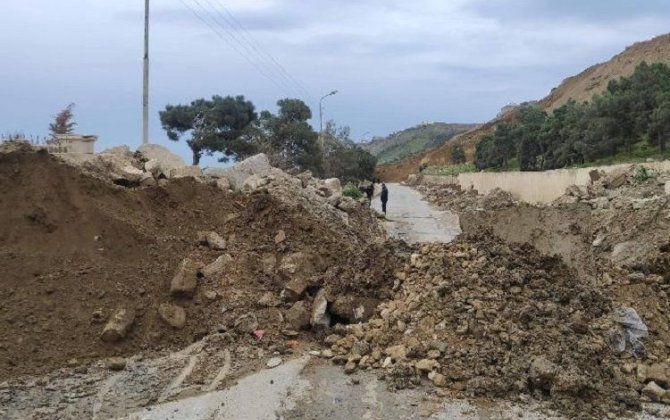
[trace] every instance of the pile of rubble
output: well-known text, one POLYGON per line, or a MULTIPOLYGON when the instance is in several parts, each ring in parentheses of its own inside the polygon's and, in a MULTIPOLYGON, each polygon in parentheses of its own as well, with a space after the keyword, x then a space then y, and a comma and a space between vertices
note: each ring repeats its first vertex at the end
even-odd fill
POLYGON ((652 253, 661 245, 666 242, 670 231, 670 173, 656 173, 639 166, 633 166, 628 170, 608 175, 597 171, 591 171, 591 184, 584 187, 572 186, 567 189, 566 194, 552 203, 553 207, 569 211, 576 206, 587 206, 591 208, 591 214, 585 234, 586 238, 592 245, 593 250, 606 256, 616 264, 629 264, 652 253))
POLYGON ((610 337, 617 329, 612 302, 598 287, 580 279, 557 258, 544 256, 528 245, 509 245, 488 235, 464 237, 451 244, 429 244, 416 247, 411 255, 397 261, 392 298, 378 306, 375 316, 363 324, 339 326, 323 340, 327 348, 321 354, 344 366, 346 372, 353 373, 359 369, 379 369, 390 385, 399 388, 417 385, 427 379, 441 395, 454 392, 470 396, 500 397, 525 401, 531 398, 548 401, 550 407, 575 416, 617 415, 639 407, 641 397, 666 401, 664 393, 653 394, 648 388, 670 385, 666 376, 648 375, 640 383, 636 380, 630 366, 620 367, 623 355, 610 348, 610 337), (645 388, 643 382, 654 380, 655 384, 645 388))
MULTIPOLYGON (((309 171, 293 176, 277 168, 271 166, 266 155, 259 154, 225 169, 209 169, 204 171, 205 179, 214 180, 218 185, 247 193, 266 192, 285 204, 293 208, 305 211, 315 217, 321 218, 332 224, 348 223, 348 215, 359 210, 361 206, 366 204, 365 200, 357 201, 342 195, 342 187, 339 179, 335 178, 322 180, 314 177, 309 171)), ((377 229, 378 225, 374 223, 360 228, 377 229)), ((373 234, 382 234, 382 230, 376 230, 373 234)))
POLYGON ((498 209, 512 207, 520 204, 511 194, 501 189, 497 188, 492 191, 488 194, 479 194, 477 190, 472 189, 464 190, 458 185, 453 184, 435 185, 423 185, 421 184, 414 187, 423 194, 428 201, 439 206, 458 212, 473 212, 498 209))
POLYGON ((280 201, 295 208, 299 207, 307 211, 315 217, 320 217, 332 223, 348 223, 348 214, 360 209, 362 202, 343 196, 341 183, 336 178, 323 180, 314 177, 308 172, 293 176, 277 168, 271 166, 267 157, 263 154, 256 155, 225 169, 209 168, 203 171, 197 166, 187 166, 181 157, 175 155, 161 145, 147 144, 139 147, 134 153, 126 146, 115 147, 94 155, 61 155, 60 158, 79 167, 87 174, 125 187, 138 187, 165 186, 169 179, 191 177, 200 182, 217 186, 225 191, 231 190, 248 194, 260 191, 267 192, 280 201))
MULTIPOLYGON (((271 176, 248 172, 241 187, 234 182, 245 162, 231 168, 227 177, 202 175, 182 176, 184 169, 171 168, 164 157, 152 175, 157 185, 131 187, 119 179, 131 180, 119 170, 124 159, 135 165, 144 160, 127 154, 125 149, 104 153, 87 162, 67 166, 48 153, 19 148, 0 153, 0 187, 3 191, 0 209, 4 216, 0 223, 0 264, 3 268, 0 313, 0 334, 16 338, 3 343, 0 354, 0 378, 47 372, 59 367, 85 365, 106 358, 180 348, 209 334, 222 334, 237 347, 258 348, 280 352, 296 336, 330 324, 328 318, 338 319, 337 311, 325 308, 322 300, 328 283, 353 281, 359 277, 335 270, 361 260, 358 265, 368 267, 387 260, 376 258, 380 230, 375 215, 362 203, 336 199, 338 182, 291 177, 273 168, 271 176), (124 157, 109 168, 99 162, 115 162, 114 154, 124 157), (304 324, 303 308, 309 317, 304 324), (352 204, 344 211, 341 203, 352 204)), ((340 297, 345 290, 335 285, 326 299, 326 307, 340 297)), ((377 292, 347 296, 353 306, 361 298, 381 297, 377 292)), ((338 303, 345 313, 347 301, 338 303)))

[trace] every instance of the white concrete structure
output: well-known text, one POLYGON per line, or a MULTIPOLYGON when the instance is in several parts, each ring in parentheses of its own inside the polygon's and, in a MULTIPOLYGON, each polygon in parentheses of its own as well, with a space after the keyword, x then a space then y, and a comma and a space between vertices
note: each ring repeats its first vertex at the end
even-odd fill
MULTIPOLYGON (((565 193, 566 188, 572 185, 585 186, 591 183, 589 173, 594 170, 602 171, 609 174, 614 173, 628 171, 634 164, 619 164, 614 165, 572 169, 561 169, 538 172, 493 172, 461 173, 457 177, 449 176, 423 176, 420 182, 427 184, 452 184, 459 185, 464 189, 472 188, 483 194, 487 194, 494 189, 499 188, 512 194, 517 199, 530 203, 550 203, 565 193)), ((636 164, 657 171, 670 171, 670 160, 656 162, 648 162, 636 164)))
POLYGON ((66 135, 57 135, 56 138, 60 144, 56 145, 51 145, 47 146, 47 150, 51 153, 86 154, 95 154, 95 143, 98 136, 92 135, 64 134, 66 135))

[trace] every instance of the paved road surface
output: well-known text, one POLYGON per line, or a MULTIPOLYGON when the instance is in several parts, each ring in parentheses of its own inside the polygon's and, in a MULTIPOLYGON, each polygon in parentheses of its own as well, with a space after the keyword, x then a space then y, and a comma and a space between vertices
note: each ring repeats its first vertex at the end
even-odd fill
MULTIPOLYGON (((389 200, 387 206, 387 220, 386 225, 388 233, 393 237, 403 239, 410 243, 423 242, 450 242, 461 233, 458 216, 452 212, 440 210, 423 200, 419 192, 410 187, 397 184, 386 184, 389 191, 389 200)), ((372 207, 381 212, 381 201, 377 194, 373 199, 372 207)))

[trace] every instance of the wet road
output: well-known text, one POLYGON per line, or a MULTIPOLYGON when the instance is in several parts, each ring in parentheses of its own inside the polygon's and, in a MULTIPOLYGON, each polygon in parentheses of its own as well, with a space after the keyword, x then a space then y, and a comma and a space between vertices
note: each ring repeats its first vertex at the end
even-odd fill
MULTIPOLYGON (((450 242, 461 233, 458 216, 452 212, 440 210, 423 200, 421 194, 413 188, 397 184, 386 184, 389 191, 389 200, 387 206, 387 221, 385 225, 390 236, 401 239, 411 243, 424 242, 450 242)), ((381 212, 381 201, 377 194, 373 199, 372 207, 381 212)))

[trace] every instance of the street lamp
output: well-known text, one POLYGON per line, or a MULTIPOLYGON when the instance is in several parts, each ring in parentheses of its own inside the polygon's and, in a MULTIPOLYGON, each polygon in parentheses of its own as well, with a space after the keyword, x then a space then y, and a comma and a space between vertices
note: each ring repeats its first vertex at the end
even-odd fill
POLYGON ((334 95, 338 93, 338 90, 334 90, 320 98, 319 104, 320 124, 320 132, 319 130, 320 141, 322 149, 323 149, 324 144, 323 143, 323 110, 322 103, 323 101, 326 97, 334 95))

